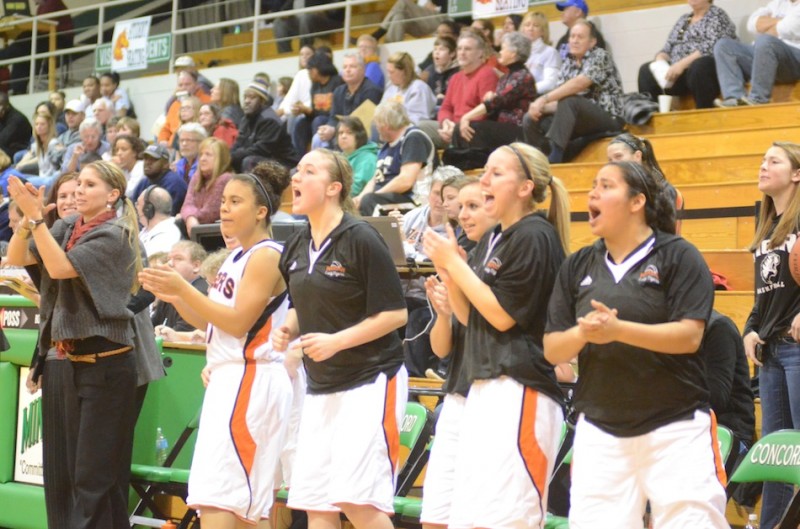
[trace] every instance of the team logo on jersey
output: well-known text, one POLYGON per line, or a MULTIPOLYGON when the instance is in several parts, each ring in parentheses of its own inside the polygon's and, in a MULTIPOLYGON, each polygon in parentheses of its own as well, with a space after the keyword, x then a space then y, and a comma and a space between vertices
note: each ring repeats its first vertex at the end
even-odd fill
POLYGON ((330 278, 341 278, 345 277, 346 273, 346 268, 342 264, 337 261, 332 261, 325 269, 324 275, 330 278))
POLYGON ((229 277, 226 272, 218 272, 210 288, 215 289, 220 292, 228 299, 232 298, 235 287, 235 282, 233 278, 229 277))
POLYGON ((638 280, 641 285, 648 284, 660 285, 660 279, 658 270, 655 265, 651 264, 646 267, 641 273, 638 280))
POLYGON ((496 276, 502 265, 502 261, 497 257, 493 257, 484 265, 484 272, 493 276, 496 276))
POLYGON ((766 255, 761 264, 760 274, 763 281, 766 285, 772 285, 778 277, 778 270, 781 260, 780 254, 773 252, 766 255))
POLYGON ((584 287, 589 286, 591 285, 593 281, 590 275, 586 275, 580 283, 579 286, 583 286, 584 287))

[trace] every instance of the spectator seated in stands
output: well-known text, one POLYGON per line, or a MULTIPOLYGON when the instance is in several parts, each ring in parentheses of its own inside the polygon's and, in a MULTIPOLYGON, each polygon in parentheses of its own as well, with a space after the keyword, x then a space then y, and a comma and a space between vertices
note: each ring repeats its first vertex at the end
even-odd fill
MULTIPOLYGON (((425 377, 425 371, 438 365, 438 359, 431 349, 429 333, 425 332, 432 319, 432 314, 428 304, 425 287, 425 277, 403 280, 405 297, 408 313, 408 320, 405 327, 404 345, 405 365, 410 376, 425 377)), ((441 194, 443 179, 437 170, 433 172, 427 204, 413 209, 402 216, 397 212, 389 213, 400 218, 399 227, 406 257, 416 262, 431 261, 423 250, 423 240, 425 232, 429 229, 443 236, 446 234, 446 215, 443 207, 441 194)))
POLYGON ((272 107, 284 121, 286 119, 278 112, 291 87, 292 82, 292 78, 284 76, 278 79, 275 89, 275 95, 272 107))
POLYGON ((94 117, 92 105, 99 99, 102 97, 100 90, 100 83, 99 78, 93 75, 85 77, 82 83, 82 89, 81 102, 83 103, 85 115, 86 118, 92 118, 94 117))
MULTIPOLYGON (((448 37, 457 42, 461 29, 461 25, 453 20, 449 19, 444 19, 437 27, 434 35, 435 39, 448 37)), ((420 77, 427 82, 427 78, 424 72, 433 62, 433 54, 432 50, 418 66, 421 71, 423 72, 420 77)))
POLYGON ((750 371, 741 336, 734 322, 728 317, 714 310, 708 322, 698 354, 702 360, 705 368, 706 379, 710 394, 710 403, 718 423, 730 429, 734 438, 732 450, 725 464, 726 473, 731 474, 740 458, 744 456, 751 445, 755 435, 755 421, 754 398, 750 381, 750 371))
POLYGON ((430 138, 418 128, 411 123, 403 105, 396 102, 389 102, 379 105, 376 109, 373 121, 384 144, 379 153, 375 175, 366 185, 354 201, 362 216, 372 216, 378 206, 389 204, 406 204, 414 202, 415 196, 422 199, 427 198, 436 151, 430 138))
POLYGON ((210 96, 210 103, 216 104, 220 109, 220 117, 229 120, 238 128, 239 124, 244 117, 244 113, 241 107, 239 93, 239 86, 237 82, 228 78, 221 78, 217 84, 212 88, 210 96))
MULTIPOLYGON (((556 8, 562 12, 562 22, 567 28, 567 32, 560 38, 555 47, 559 54, 562 60, 566 60, 567 56, 570 52, 569 44, 570 32, 572 27, 577 21, 582 19, 588 21, 589 7, 585 0, 566 0, 556 3, 556 8)), ((589 22, 594 28, 597 42, 596 46, 606 50, 606 44, 601 32, 590 22, 589 22)))
POLYGON ((182 207, 188 187, 187 183, 176 173, 170 170, 170 158, 169 151, 161 145, 150 145, 144 151, 142 157, 145 178, 141 180, 134 190, 132 200, 136 201, 147 187, 156 186, 164 189, 170 194, 172 206, 171 215, 177 215, 182 207))
POLYGON ((430 36, 441 22, 445 19, 448 8, 448 0, 396 0, 393 6, 385 16, 378 30, 374 31, 372 35, 375 39, 379 39, 385 35, 387 43, 398 42, 404 40, 405 34, 409 34, 416 38, 420 38, 430 36))
POLYGON ((561 64, 561 57, 556 49, 551 45, 548 20, 542 12, 530 12, 525 15, 520 26, 520 32, 531 40, 531 52, 526 62, 527 67, 535 79, 537 93, 542 94, 549 92, 557 85, 561 64))
POLYGON ((206 130, 210 137, 216 137, 222 140, 231 148, 232 148, 239 134, 237 126, 230 119, 222 117, 220 107, 212 103, 201 105, 199 110, 198 121, 206 130))
POLYGON ((56 125, 58 134, 61 134, 67 130, 67 127, 64 113, 66 104, 66 96, 64 92, 60 90, 50 92, 48 99, 54 108, 56 113, 56 125))
POLYGON ((138 121, 134 118, 128 116, 118 119, 117 124, 118 134, 125 134, 139 138, 141 137, 140 130, 140 126, 138 121))
POLYGON ((736 28, 727 13, 719 7, 712 4, 713 0, 690 1, 692 12, 682 15, 672 29, 663 48, 656 54, 655 61, 646 63, 640 67, 638 77, 638 91, 649 95, 655 103, 659 94, 681 95, 692 94, 697 108, 712 108, 714 100, 720 92, 713 52, 716 43, 723 38, 736 39, 736 28))
POLYGON ((462 116, 453 136, 453 144, 456 148, 482 151, 485 155, 482 161, 470 167, 460 165, 461 169, 483 167, 489 154, 497 148, 522 139, 522 121, 531 103, 536 97, 536 86, 532 75, 525 65, 531 46, 530 40, 519 32, 507 33, 503 38, 499 56, 500 64, 508 68, 509 72, 499 79, 496 91, 485 94, 482 102, 462 116), (484 117, 488 119, 477 120, 484 117))
MULTIPOLYGON (((205 295, 209 286, 200 273, 200 267, 207 255, 205 250, 198 243, 183 240, 175 244, 170 251, 167 264, 177 272, 196 289, 205 295)), ((157 299, 154 305, 154 309, 151 318, 156 334, 159 335, 160 327, 165 326, 177 331, 191 331, 195 328, 182 318, 172 304, 157 299)))
POLYGON ((27 180, 37 187, 42 186, 49 188, 60 173, 60 166, 52 164, 50 151, 57 149, 56 130, 54 118, 50 115, 39 114, 34 117, 34 127, 33 142, 30 149, 16 165, 14 169, 7 170, 2 179, 2 185, 5 189, 8 174, 14 174, 27 180))
POLYGON ((124 117, 130 115, 135 117, 132 104, 126 90, 120 87, 120 77, 118 73, 114 72, 106 72, 101 75, 100 80, 100 91, 102 96, 111 102, 114 110, 114 114, 119 117, 124 117))
POLYGON ((382 88, 385 84, 385 80, 384 73, 381 67, 380 57, 377 40, 370 35, 360 35, 357 40, 357 48, 365 64, 365 76, 377 86, 382 88))
POLYGON ((109 144, 102 140, 102 127, 96 119, 92 118, 86 118, 79 127, 79 133, 81 141, 68 147, 64 156, 61 168, 61 173, 72 172, 79 172, 83 163, 81 160, 84 155, 91 153, 96 154, 98 159, 102 159, 102 155, 110 150, 109 144))
POLYGON ((343 83, 330 57, 319 51, 308 60, 308 73, 311 84, 310 98, 311 102, 310 108, 300 101, 295 102, 291 111, 297 116, 292 135, 292 143, 298 155, 302 156, 307 152, 313 133, 322 125, 328 122, 333 102, 333 91, 343 83))
POLYGON ((134 191, 141 182, 145 180, 144 169, 144 163, 141 158, 146 146, 144 142, 137 137, 126 135, 117 135, 112 145, 112 156, 111 161, 121 169, 126 179, 127 183, 125 194, 128 198, 135 199, 134 191))
POLYGON ((372 101, 376 106, 380 103, 384 87, 377 86, 365 77, 365 65, 362 57, 356 53, 346 53, 343 58, 342 73, 343 84, 336 88, 333 93, 333 102, 327 123, 320 126, 312 140, 312 148, 328 147, 332 145, 339 116, 348 116, 367 100, 372 101))
POLYGON ((412 123, 416 125, 425 120, 433 120, 436 104, 436 98, 430 87, 417 77, 413 58, 406 52, 396 52, 389 57, 387 64, 387 71, 389 82, 383 94, 381 102, 395 101, 403 104, 412 123))
MULTIPOLYGON (((200 145, 199 160, 197 170, 192 176, 180 214, 186 226, 186 231, 190 235, 193 228, 199 224, 213 223, 219 220, 221 199, 224 188, 232 175, 230 151, 224 142, 216 138, 207 138, 200 145)), ((247 98, 244 105, 247 106, 247 98)))
MULTIPOLYGON (((314 50, 312 46, 302 46, 299 53, 298 66, 298 70, 291 82, 290 86, 278 109, 276 109, 277 114, 287 123, 287 131, 290 136, 294 138, 294 128, 299 116, 304 116, 302 110, 307 108, 312 109, 311 92, 312 82, 309 76, 308 63, 311 58, 314 54, 314 50)), ((310 137, 310 129, 309 127, 308 140, 305 144, 306 148, 310 137)), ((295 144, 295 150, 299 151, 295 144)))
POLYGON ((295 167, 299 159, 294 150, 291 139, 286 131, 285 125, 271 107, 272 99, 265 86, 257 82, 251 82, 244 92, 244 109, 245 117, 240 124, 239 135, 231 151, 232 165, 238 172, 248 172, 259 162, 272 159, 287 167, 295 167))
MULTIPOLYGON (((300 45, 313 45, 315 36, 323 36, 318 34, 342 28, 344 20, 344 9, 330 9, 306 12, 298 15, 274 19, 273 30, 277 43, 278 53, 288 53, 292 51, 291 38, 300 34, 300 45)), ((312 7, 331 3, 327 0, 286 0, 279 10, 285 10, 297 7, 312 7)))
POLYGON ((420 74, 420 78, 425 80, 436 98, 436 111, 437 113, 445 97, 447 90, 450 78, 460 70, 456 58, 456 40, 448 36, 443 37, 437 37, 434 43, 433 58, 432 63, 420 74))
POLYGON ((48 151, 48 155, 51 164, 60 169, 66 149, 70 146, 80 142, 80 138, 79 127, 84 119, 83 107, 80 101, 76 99, 68 102, 65 107, 64 113, 67 130, 57 136, 52 146, 48 151))
POLYGON ((107 137, 106 130, 110 119, 114 116, 113 105, 110 101, 104 98, 98 98, 92 105, 92 117, 101 125, 103 133, 102 135, 102 139, 110 143, 114 139, 109 140, 107 137))
POLYGON ((139 232, 139 237, 148 256, 158 252, 169 252, 177 242, 181 240, 181 231, 175 223, 175 218, 172 214, 173 208, 173 201, 168 191, 162 187, 155 185, 149 185, 136 199, 136 206, 142 228, 139 232))
POLYGON ((170 146, 173 136, 180 126, 180 101, 184 98, 190 96, 195 96, 203 103, 210 102, 210 96, 201 89, 198 80, 198 74, 195 70, 186 69, 178 73, 177 78, 178 81, 175 101, 169 107, 166 113, 166 120, 158 135, 158 142, 163 145, 170 146))
POLYGON ((493 35, 493 45, 498 51, 500 48, 502 43, 502 39, 506 34, 520 31, 520 27, 522 20, 522 16, 518 14, 508 14, 503 20, 503 22, 500 28, 496 28, 493 35))
POLYGON ((4 92, 0 92, 0 148, 6 153, 9 158, 13 158, 14 154, 19 151, 27 149, 32 135, 32 128, 27 118, 18 110, 11 105, 8 94, 4 92))
POLYGON ((105 135, 104 139, 112 148, 111 150, 103 155, 102 160, 110 162, 112 158, 113 148, 114 143, 118 134, 118 122, 120 118, 115 116, 112 116, 107 123, 105 129, 105 135))
POLYGON ((480 35, 469 29, 465 29, 461 34, 457 42, 457 55, 460 71, 451 78, 446 95, 438 114, 438 121, 421 121, 418 126, 432 139, 437 148, 445 148, 451 144, 456 125, 460 121, 462 116, 481 103, 484 96, 488 93, 496 90, 498 78, 492 67, 486 64, 486 58, 490 52, 487 41, 480 35))
POLYGON ((179 151, 180 158, 175 164, 174 171, 188 184, 192 176, 196 172, 197 166, 200 143, 205 140, 208 136, 204 127, 198 123, 189 123, 182 126, 180 130, 179 151))
POLYGON ((353 197, 358 196, 365 186, 373 177, 376 171, 378 146, 369 140, 367 132, 363 124, 359 118, 350 116, 343 116, 339 121, 337 133, 338 146, 346 156, 353 170, 353 180, 350 193, 353 197))
POLYGON ((624 124, 622 117, 622 85, 618 71, 609 53, 595 45, 597 41, 594 26, 584 20, 578 20, 570 31, 570 53, 562 66, 558 86, 550 92, 537 98, 531 105, 523 124, 526 142, 550 155, 550 163, 561 163, 568 143, 572 138, 607 132, 621 131, 624 124))
POLYGON ((721 89, 722 99, 714 102, 716 106, 727 107, 742 105, 764 104, 770 101, 774 83, 793 83, 800 80, 800 4, 792 0, 771 0, 766 6, 756 9, 747 20, 747 30, 755 36, 753 45, 745 44, 732 38, 723 38, 715 45, 714 54, 717 75, 721 89), (745 90, 745 83, 748 79, 751 85, 749 96, 745 90))
POLYGON ((179 114, 180 125, 170 138, 169 141, 169 148, 176 151, 179 147, 179 133, 180 127, 188 123, 195 123, 199 122, 199 112, 201 105, 201 101, 196 97, 191 96, 180 99, 179 114))

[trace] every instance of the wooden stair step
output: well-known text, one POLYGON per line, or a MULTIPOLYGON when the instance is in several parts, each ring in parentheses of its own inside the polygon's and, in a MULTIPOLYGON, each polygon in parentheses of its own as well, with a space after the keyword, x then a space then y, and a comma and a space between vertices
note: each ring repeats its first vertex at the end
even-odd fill
POLYGON ((738 250, 701 250, 702 255, 711 270, 725 276, 731 289, 742 291, 753 291, 755 282, 753 256, 749 251, 744 249, 738 250))
MULTIPOLYGON (((756 181, 759 166, 766 148, 762 152, 755 154, 744 154, 725 156, 711 156, 699 158, 685 158, 661 160, 658 150, 654 149, 660 166, 671 183, 676 186, 704 182, 711 183, 749 180, 756 181)), ((562 179, 569 189, 576 188, 588 189, 600 168, 605 164, 606 160, 594 162, 556 164, 552 166, 552 173, 562 179)))
POLYGON ((732 319, 741 332, 752 309, 754 301, 754 294, 753 290, 733 290, 729 291, 719 291, 715 292, 714 308, 732 319))
POLYGON ((747 106, 725 109, 709 109, 693 110, 654 114, 649 123, 642 126, 629 126, 630 131, 638 135, 648 136, 654 134, 729 130, 734 129, 796 125, 800 120, 800 101, 767 105, 747 106))
MULTIPOLYGON (((774 141, 788 141, 800 143, 800 126, 777 126, 772 127, 746 128, 735 130, 652 135, 648 137, 659 160, 703 158, 747 154, 763 154, 774 141)), ((607 159, 606 147, 611 138, 593 142, 581 152, 574 162, 602 162, 607 159)))

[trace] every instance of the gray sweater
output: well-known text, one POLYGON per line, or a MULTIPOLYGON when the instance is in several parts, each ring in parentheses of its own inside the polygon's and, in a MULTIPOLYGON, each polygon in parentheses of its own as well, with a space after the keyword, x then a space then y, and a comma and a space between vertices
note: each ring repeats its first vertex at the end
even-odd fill
MULTIPOLYGON (((51 342, 68 339, 82 339, 94 336, 99 336, 123 345, 133 346, 132 313, 127 307, 134 271, 134 252, 128 243, 127 231, 119 219, 104 223, 84 235, 66 255, 78 274, 77 278, 57 280, 50 277, 32 240, 31 249, 39 264, 42 271, 40 313, 41 322, 40 348, 44 350, 50 347, 51 342)), ((50 231, 63 250, 79 216, 74 215, 56 222, 50 231)))

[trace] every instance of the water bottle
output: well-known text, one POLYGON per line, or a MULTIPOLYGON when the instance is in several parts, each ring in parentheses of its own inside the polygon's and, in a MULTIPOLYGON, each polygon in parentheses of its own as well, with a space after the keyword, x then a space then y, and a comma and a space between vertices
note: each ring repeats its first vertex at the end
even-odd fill
POLYGON ((156 448, 156 460, 158 465, 163 466, 167 458, 169 445, 167 440, 163 434, 162 429, 158 426, 155 446, 156 448))
POLYGON ((757 519, 757 514, 753 513, 749 515, 747 524, 745 525, 744 529, 759 529, 759 525, 757 519))

